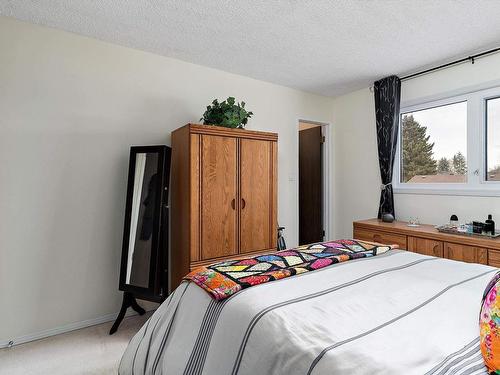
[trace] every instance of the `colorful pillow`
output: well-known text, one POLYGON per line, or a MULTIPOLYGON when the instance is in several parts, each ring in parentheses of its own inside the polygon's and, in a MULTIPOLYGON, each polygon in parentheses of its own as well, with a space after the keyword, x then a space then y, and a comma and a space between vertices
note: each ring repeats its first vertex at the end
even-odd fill
POLYGON ((500 296, 496 293, 500 285, 500 270, 489 283, 483 295, 480 318, 480 345, 482 354, 486 365, 490 373, 495 374, 500 374, 500 296))

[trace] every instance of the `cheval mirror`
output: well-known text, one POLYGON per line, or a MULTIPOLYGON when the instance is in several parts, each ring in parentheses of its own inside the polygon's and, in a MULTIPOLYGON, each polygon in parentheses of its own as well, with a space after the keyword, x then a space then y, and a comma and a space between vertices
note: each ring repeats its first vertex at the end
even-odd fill
POLYGON ((169 146, 133 146, 130 151, 130 157, 126 204, 123 242, 120 274, 119 289, 124 292, 121 310, 110 332, 111 335, 117 330, 128 308, 131 307, 141 315, 146 311, 137 304, 136 298, 156 302, 162 302, 168 294, 168 197, 171 151, 169 146))

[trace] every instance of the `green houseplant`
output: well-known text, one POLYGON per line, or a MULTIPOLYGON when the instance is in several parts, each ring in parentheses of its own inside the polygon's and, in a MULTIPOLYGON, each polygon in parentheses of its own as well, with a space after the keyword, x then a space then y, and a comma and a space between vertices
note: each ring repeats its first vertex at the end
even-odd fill
POLYGON ((203 121, 203 124, 221 126, 231 128, 243 128, 247 124, 248 120, 253 114, 252 112, 245 109, 245 102, 237 103, 234 97, 230 97, 219 103, 217 99, 213 100, 212 104, 208 106, 200 121, 203 121))

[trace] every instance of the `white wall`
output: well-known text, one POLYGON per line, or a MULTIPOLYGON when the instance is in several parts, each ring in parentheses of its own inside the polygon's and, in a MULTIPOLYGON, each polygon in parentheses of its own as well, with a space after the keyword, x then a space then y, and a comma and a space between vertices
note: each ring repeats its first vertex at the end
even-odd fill
POLYGON ((136 144, 170 144, 170 131, 188 122, 196 122, 213 98, 224 98, 231 95, 244 100, 255 114, 247 129, 279 132, 279 223, 287 227, 287 240, 293 246, 297 241, 297 175, 297 118, 327 122, 331 119, 332 99, 314 95, 267 83, 55 30, 0 17, 0 302, 0 341, 118 312, 122 296, 117 289, 122 237, 129 146, 136 144))
MULTIPOLYGON (((373 93, 367 88, 336 98, 334 102, 335 148, 336 187, 335 198, 335 232, 337 237, 352 236, 352 221, 365 218, 376 217, 378 209, 378 202, 380 191, 380 175, 378 169, 378 163, 373 93)), ((455 213, 462 219, 486 219, 486 215, 490 213, 500 222, 500 197, 453 196, 410 194, 395 194, 395 206, 397 219, 406 220, 413 216, 418 216, 421 222, 436 224, 447 222, 451 214, 455 213)), ((500 54, 477 60, 474 65, 465 64, 406 81, 402 83, 402 102, 414 101, 452 92, 462 89, 466 90, 491 83, 498 83, 500 79, 500 54)))

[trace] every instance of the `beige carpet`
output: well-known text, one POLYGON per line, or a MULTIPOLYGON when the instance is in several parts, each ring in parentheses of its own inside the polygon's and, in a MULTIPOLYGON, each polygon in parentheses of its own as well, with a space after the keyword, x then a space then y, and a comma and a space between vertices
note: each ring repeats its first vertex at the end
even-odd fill
POLYGON ((140 328, 152 313, 147 313, 143 316, 133 316, 124 319, 118 331, 110 337, 108 333, 112 322, 74 331, 44 339, 0 350, 0 375, 19 375, 46 374, 57 375, 62 374, 66 375, 87 374, 100 375, 117 374, 119 362, 124 351, 130 339, 140 328))

